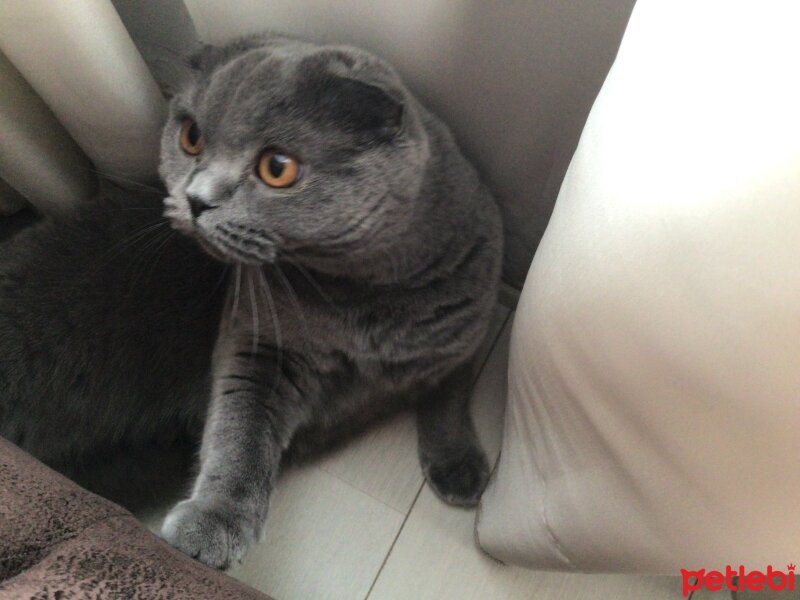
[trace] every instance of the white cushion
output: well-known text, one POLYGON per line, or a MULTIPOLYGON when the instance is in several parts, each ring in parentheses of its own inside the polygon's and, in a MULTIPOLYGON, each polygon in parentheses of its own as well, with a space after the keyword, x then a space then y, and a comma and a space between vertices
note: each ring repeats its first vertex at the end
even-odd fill
POLYGON ((482 503, 477 532, 484 549, 501 560, 539 568, 677 573, 679 569, 745 564, 748 568, 780 567, 800 556, 800 81, 800 5, 796 1, 744 2, 725 0, 639 0, 615 64, 593 108, 522 292, 512 336, 505 437, 499 466, 482 503))

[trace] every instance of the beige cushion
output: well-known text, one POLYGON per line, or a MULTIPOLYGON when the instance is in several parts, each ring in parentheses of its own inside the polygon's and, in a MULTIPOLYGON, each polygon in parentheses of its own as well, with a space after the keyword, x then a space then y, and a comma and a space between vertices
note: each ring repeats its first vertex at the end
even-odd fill
POLYGON ((752 568, 786 564, 800 556, 800 253, 800 79, 798 75, 800 5, 793 1, 761 3, 720 0, 639 0, 616 61, 593 108, 557 200, 555 211, 526 280, 512 334, 505 438, 498 469, 483 500, 478 529, 482 547, 501 560, 534 567, 607 571, 644 571, 677 574, 679 568, 717 567, 742 563, 752 568))

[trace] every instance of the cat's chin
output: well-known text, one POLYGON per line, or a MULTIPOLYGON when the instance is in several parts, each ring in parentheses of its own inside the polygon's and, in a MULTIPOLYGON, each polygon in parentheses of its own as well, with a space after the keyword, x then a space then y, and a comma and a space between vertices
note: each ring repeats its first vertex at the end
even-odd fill
POLYGON ((209 242, 199 236, 193 236, 202 249, 213 258, 221 262, 235 264, 233 263, 239 262, 225 254, 209 242))

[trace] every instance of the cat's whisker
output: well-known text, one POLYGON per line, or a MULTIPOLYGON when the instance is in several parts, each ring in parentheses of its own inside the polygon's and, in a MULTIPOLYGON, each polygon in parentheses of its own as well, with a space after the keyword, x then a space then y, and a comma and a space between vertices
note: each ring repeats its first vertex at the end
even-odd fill
POLYGON ((259 330, 258 302, 255 294, 254 277, 253 270, 248 267, 247 270, 249 293, 251 304, 251 315, 253 323, 252 348, 252 355, 255 355, 258 347, 259 335, 259 330))
POLYGON ((213 288, 206 302, 210 302, 214 297, 227 278, 230 272, 230 265, 226 264, 223 268, 221 272, 220 276, 217 282, 213 288))
POLYGON ((169 244, 173 240, 177 233, 173 230, 168 230, 168 234, 165 238, 162 243, 157 246, 154 251, 154 260, 150 275, 151 276, 163 254, 165 249, 169 244))
POLYGON ((241 282, 241 273, 242 267, 241 263, 236 263, 235 278, 234 292, 234 296, 232 310, 230 320, 231 328, 236 320, 240 298, 241 282))
POLYGON ((168 236, 167 234, 171 231, 168 229, 158 229, 153 234, 153 235, 144 241, 142 246, 139 250, 139 254, 137 263, 146 258, 148 254, 158 246, 168 236))
POLYGON ((102 171, 92 167, 82 167, 83 170, 87 171, 107 180, 118 183, 122 183, 130 185, 144 191, 163 196, 167 195, 166 194, 165 190, 152 185, 147 184, 140 181, 117 174, 114 174, 102 171))
POLYGON ((299 271, 314 288, 324 301, 333 306, 333 302, 331 298, 322 288, 305 268, 291 257, 287 255, 283 257, 298 271, 299 271))
POLYGON ((114 245, 100 256, 95 272, 105 266, 136 244, 146 239, 151 235, 159 234, 159 229, 167 226, 167 222, 160 218, 158 221, 147 224, 137 229, 114 245))
POLYGON ((273 296, 269 284, 260 268, 259 267, 258 273, 266 295, 267 304, 271 315, 275 331, 275 342, 278 355, 278 359, 276 367, 276 374, 273 386, 267 397, 271 396, 279 384, 283 373, 283 352, 282 333, 278 316, 273 296))
POLYGON ((126 245, 135 242, 139 238, 143 237, 164 226, 168 224, 162 219, 158 220, 145 225, 131 233, 118 243, 112 246, 112 250, 116 249, 120 246, 126 245))
MULTIPOLYGON (((291 283, 281 269, 279 263, 274 264, 275 269, 274 272, 278 276, 279 281, 286 291, 290 301, 293 307, 299 316, 306 338, 310 340, 311 338, 309 327, 305 316, 296 293, 291 285, 291 283)), ((266 284, 266 282, 262 272, 262 279, 266 284)))
POLYGON ((150 263, 150 278, 157 265, 160 254, 175 234, 172 230, 167 229, 158 231, 153 238, 148 241, 132 265, 131 285, 129 289, 128 296, 132 293, 143 276, 148 271, 147 267, 150 263))
POLYGON ((152 258, 150 270, 145 280, 145 283, 149 282, 158 265, 158 263, 162 256, 165 249, 176 234, 176 232, 172 230, 164 230, 168 233, 165 235, 161 235, 162 240, 159 242, 151 245, 150 250, 152 258))

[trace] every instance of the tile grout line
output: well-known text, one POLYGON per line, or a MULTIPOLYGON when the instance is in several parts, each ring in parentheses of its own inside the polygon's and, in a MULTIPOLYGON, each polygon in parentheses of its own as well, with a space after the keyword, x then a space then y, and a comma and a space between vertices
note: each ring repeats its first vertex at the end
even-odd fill
POLYGON ((383 571, 388 560, 408 520, 425 485, 425 481, 423 480, 406 515, 405 516, 379 568, 376 573, 367 593, 364 598, 364 600, 368 600, 371 595, 378 580, 383 571))
POLYGON ((395 507, 390 505, 386 502, 367 491, 362 489, 356 485, 334 473, 331 472, 321 467, 317 466, 316 469, 344 484, 362 495, 374 500, 383 506, 400 516, 407 516, 407 514, 395 507))
MULTIPOLYGON (((423 480, 392 542, 363 600, 369 600, 370 597, 401 535, 425 485, 425 480, 423 480)), ((474 386, 482 373, 504 330, 514 310, 503 307, 508 309, 497 332, 492 341, 490 348, 479 367, 471 384, 474 386)))
MULTIPOLYGON (((477 369, 474 377, 471 383, 473 388, 485 368, 491 354, 494 350, 513 311, 508 309, 497 332, 492 340, 489 350, 477 369)), ((360 492, 372 498, 401 515, 406 514, 396 507, 390 505, 367 491, 362 489, 350 481, 331 471, 327 468, 318 464, 316 468, 325 473, 348 485, 355 490, 360 492)), ((414 498, 408 510, 410 511, 420 490, 418 489, 414 498)), ((413 413, 413 407, 408 409, 408 413, 413 413)), ((424 484, 424 477, 421 483, 424 484)))

